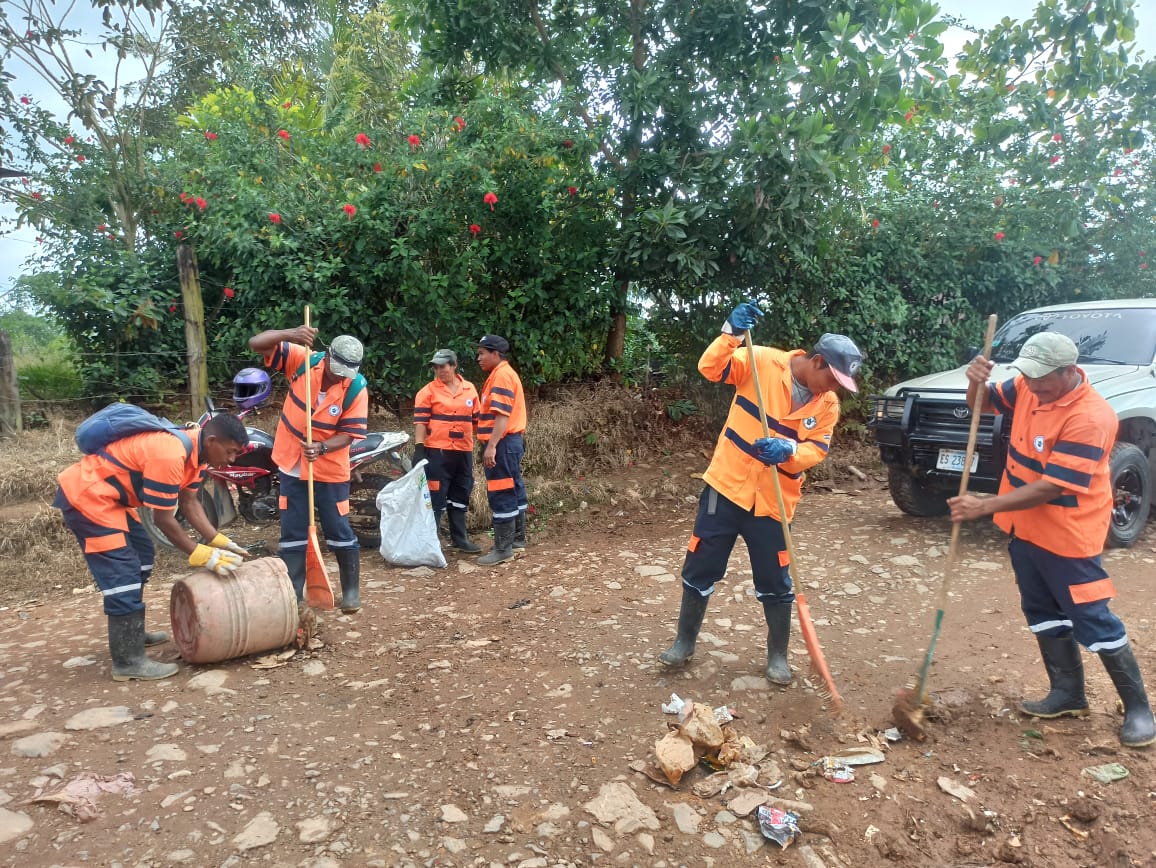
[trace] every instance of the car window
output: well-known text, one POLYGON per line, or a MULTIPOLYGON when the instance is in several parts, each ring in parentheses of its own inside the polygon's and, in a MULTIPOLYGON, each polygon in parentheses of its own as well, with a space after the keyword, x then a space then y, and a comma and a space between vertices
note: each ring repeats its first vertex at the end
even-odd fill
POLYGON ((1156 357, 1156 309, 1138 308, 1104 310, 1079 310, 1024 313, 1008 321, 998 332, 993 342, 993 361, 1005 363, 1014 361, 1025 341, 1034 334, 1045 331, 1062 333, 1072 339, 1080 350, 1079 364, 1097 364, 1150 365, 1156 357))

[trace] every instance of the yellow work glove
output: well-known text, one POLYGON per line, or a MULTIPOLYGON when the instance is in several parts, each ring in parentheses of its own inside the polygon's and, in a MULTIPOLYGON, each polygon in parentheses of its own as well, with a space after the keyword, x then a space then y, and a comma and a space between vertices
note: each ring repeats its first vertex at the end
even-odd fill
POLYGON ((248 550, 234 542, 222 533, 218 532, 214 538, 207 545, 217 548, 225 549, 235 554, 246 557, 251 554, 248 550))
POLYGON ((202 544, 198 544, 194 550, 189 556, 188 562, 191 566, 207 568, 222 577, 230 575, 243 563, 241 556, 227 550, 202 544))

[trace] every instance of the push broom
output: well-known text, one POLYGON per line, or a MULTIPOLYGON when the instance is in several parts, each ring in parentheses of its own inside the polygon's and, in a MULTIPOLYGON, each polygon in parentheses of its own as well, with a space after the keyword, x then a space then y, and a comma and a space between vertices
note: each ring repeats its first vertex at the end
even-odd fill
MULTIPOLYGON (((316 529, 315 510, 313 462, 306 459, 309 523, 306 556, 306 574, 305 597, 310 607, 322 610, 333 610, 335 602, 331 584, 322 556, 316 529)), ((312 419, 313 409, 311 390, 312 367, 307 364, 305 373, 306 443, 312 445, 312 419)), ((307 304, 304 309, 304 325, 310 327, 310 308, 307 304)))
MULTIPOLYGON (((927 702, 927 683, 934 652, 940 633, 947 603, 949 590, 956 568, 958 543, 961 526, 960 522, 953 522, 943 580, 939 592, 933 631, 915 688, 909 688, 899 691, 892 709, 892 718, 897 727, 907 736, 917 741, 923 741, 927 736, 923 725, 925 709, 927 702)), ((972 459, 975 451, 978 428, 984 400, 984 389, 978 388, 973 402, 969 431, 959 489, 959 496, 966 495, 970 476, 972 459)), ((993 313, 988 320, 983 353, 985 359, 990 359, 997 320, 997 316, 993 313)))

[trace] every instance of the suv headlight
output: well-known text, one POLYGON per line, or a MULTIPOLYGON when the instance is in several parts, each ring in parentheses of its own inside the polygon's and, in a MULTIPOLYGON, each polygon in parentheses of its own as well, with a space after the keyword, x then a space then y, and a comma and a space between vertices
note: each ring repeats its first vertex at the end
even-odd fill
POLYGON ((897 421, 902 418, 906 402, 906 398, 890 397, 880 397, 875 399, 872 416, 875 422, 882 422, 897 421))

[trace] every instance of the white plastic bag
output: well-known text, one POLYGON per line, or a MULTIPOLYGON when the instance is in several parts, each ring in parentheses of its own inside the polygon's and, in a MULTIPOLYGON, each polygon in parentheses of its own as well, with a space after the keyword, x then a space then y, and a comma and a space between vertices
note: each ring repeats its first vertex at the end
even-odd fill
POLYGON ((438 539, 436 522, 425 471, 426 460, 422 460, 402 477, 386 485, 377 495, 376 503, 381 515, 380 524, 381 538, 380 553, 387 562, 400 566, 424 566, 444 568, 447 564, 438 539))

